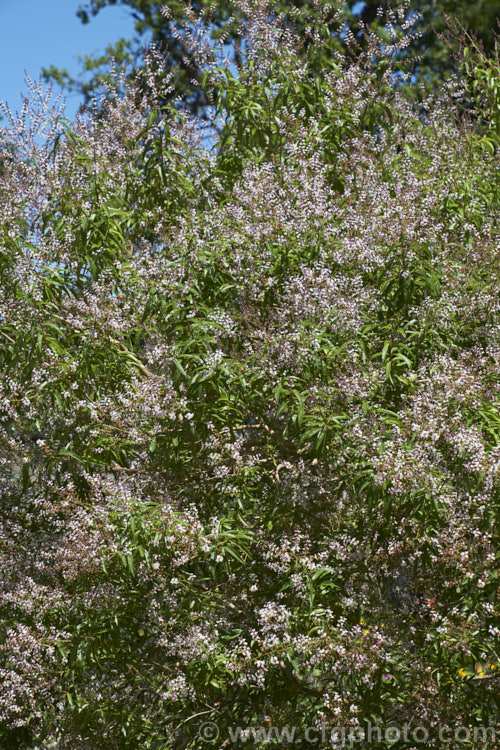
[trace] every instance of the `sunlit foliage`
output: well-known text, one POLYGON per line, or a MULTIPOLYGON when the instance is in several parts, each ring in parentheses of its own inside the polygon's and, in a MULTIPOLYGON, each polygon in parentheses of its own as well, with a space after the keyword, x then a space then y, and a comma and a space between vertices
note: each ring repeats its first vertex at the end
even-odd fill
MULTIPOLYGON (((183 32, 200 68, 215 127, 211 130, 177 109, 161 105, 165 90, 155 90, 160 59, 154 56, 135 84, 119 84, 99 114, 67 123, 33 84, 26 110, 7 125, 0 188, 0 469, 1 517, 0 734, 2 747, 115 750, 203 748, 199 725, 208 719, 218 726, 220 747, 267 747, 263 738, 230 739, 230 727, 364 727, 367 722, 427 728, 427 747, 442 748, 439 727, 485 727, 498 716, 498 519, 500 447, 499 202, 498 112, 488 92, 498 92, 498 65, 486 56, 467 90, 454 79, 415 110, 394 84, 392 47, 373 38, 362 56, 335 56, 316 74, 313 57, 339 21, 334 12, 318 22, 306 60, 289 27, 256 3, 241 3, 247 53, 239 74, 189 27, 183 32), (455 105, 476 91, 479 109, 464 116, 455 105)), ((392 14, 397 48, 404 48, 406 15, 392 14)), ((383 734, 370 748, 389 748, 383 734)))

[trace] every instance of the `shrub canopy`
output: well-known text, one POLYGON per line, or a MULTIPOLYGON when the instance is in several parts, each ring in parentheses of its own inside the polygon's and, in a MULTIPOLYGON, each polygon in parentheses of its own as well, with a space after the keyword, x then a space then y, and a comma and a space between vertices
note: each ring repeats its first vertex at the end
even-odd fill
MULTIPOLYGON (((393 48, 374 37, 362 57, 334 56, 318 74, 313 63, 326 29, 320 23, 306 60, 288 28, 259 5, 244 5, 249 52, 240 74, 220 63, 213 45, 194 44, 208 97, 214 96, 220 138, 177 109, 159 106, 164 91, 130 83, 98 113, 67 123, 33 84, 31 101, 6 130, 0 190, 0 394, 1 528, 0 733, 3 747, 51 746, 66 750, 206 748, 201 723, 215 722, 221 747, 260 748, 270 743, 259 729, 293 727, 304 747, 306 728, 382 726, 369 747, 388 749, 387 726, 412 727, 396 747, 414 747, 413 728, 426 730, 428 747, 455 747, 437 734, 441 727, 486 728, 498 711, 499 637, 497 605, 500 437, 498 66, 469 46, 469 78, 449 84, 415 111, 394 84, 393 48), (465 81, 478 96, 478 113, 458 114, 465 81)), ((470 746, 494 747, 491 737, 470 746)))

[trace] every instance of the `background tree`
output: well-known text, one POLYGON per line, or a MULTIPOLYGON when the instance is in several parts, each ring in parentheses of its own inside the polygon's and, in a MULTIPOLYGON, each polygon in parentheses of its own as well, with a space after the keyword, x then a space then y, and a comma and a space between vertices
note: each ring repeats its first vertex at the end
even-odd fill
MULTIPOLYGON (((170 0, 166 3, 161 0, 125 0, 119 4, 130 9, 130 14, 134 18, 137 37, 131 40, 120 39, 117 43, 108 46, 102 55, 97 57, 84 56, 82 74, 89 74, 88 80, 73 79, 66 70, 58 70, 53 66, 44 70, 45 79, 53 79, 67 88, 82 95, 87 103, 91 100, 97 90, 102 90, 103 83, 108 83, 115 78, 110 72, 109 62, 111 56, 117 66, 133 64, 137 66, 142 58, 143 49, 146 44, 153 43, 166 55, 168 69, 175 74, 175 82, 171 94, 166 97, 175 100, 182 98, 184 106, 188 106, 195 115, 208 103, 199 81, 200 70, 194 64, 190 53, 178 33, 179 23, 186 21, 189 15, 186 6, 178 0, 170 0), (168 18, 164 11, 168 7, 168 18)), ((215 4, 205 0, 191 4, 191 12, 198 18, 205 18, 207 27, 209 23, 215 34, 221 30, 230 17, 231 3, 224 0, 215 4)), ((92 0, 90 4, 81 7, 76 14, 85 25, 107 5, 117 5, 116 0, 92 0)))
MULTIPOLYGON (((168 68, 175 71, 175 85, 168 98, 182 97, 184 105, 197 114, 208 103, 199 82, 200 72, 174 29, 187 15, 186 5, 178 0, 91 0, 79 8, 77 15, 83 23, 88 23, 106 6, 118 4, 127 8, 134 19, 137 37, 131 40, 123 39, 108 47, 100 57, 84 56, 81 78, 72 78, 67 71, 50 67, 44 70, 45 78, 55 80, 67 88, 82 95, 87 104, 104 81, 110 82, 109 57, 113 57, 118 65, 132 62, 136 65, 141 58, 143 43, 152 41, 167 53, 168 68), (172 24, 161 9, 167 7, 172 24)), ((418 96, 417 82, 423 82, 430 88, 440 79, 456 68, 457 64, 441 35, 447 25, 447 17, 457 19, 472 32, 488 55, 493 49, 495 29, 498 29, 498 3, 494 0, 452 0, 416 0, 405 5, 407 15, 420 14, 421 20, 417 23, 422 35, 413 40, 409 49, 401 52, 401 56, 418 60, 412 87, 408 82, 408 88, 414 96, 418 96)), ((224 37, 232 47, 233 59, 237 66, 241 60, 241 40, 233 19, 241 12, 232 0, 219 0, 215 2, 203 1, 190 4, 195 17, 205 19, 214 39, 224 37)), ((381 16, 377 15, 378 7, 385 5, 377 0, 367 0, 366 2, 344 3, 341 9, 345 32, 348 28, 363 48, 364 28, 381 29, 381 16)), ((319 17, 322 3, 315 0, 292 0, 288 2, 274 2, 270 7, 276 12, 286 12, 296 31, 307 42, 309 28, 319 17)), ((332 42, 334 50, 343 45, 338 36, 332 42)))
MULTIPOLYGON (((418 61, 416 67, 417 81, 425 84, 427 88, 431 88, 450 73, 457 70, 457 57, 450 53, 449 45, 443 33, 449 28, 450 22, 457 21, 467 29, 481 45, 487 55, 491 54, 494 48, 495 34, 500 31, 500 14, 497 0, 481 0, 477 3, 473 0, 417 0, 405 3, 408 12, 420 14, 419 29, 422 35, 413 42, 405 56, 418 61)), ((378 7, 385 5, 377 0, 366 0, 362 5, 358 17, 348 21, 350 27, 357 38, 363 37, 362 25, 373 28, 380 25, 377 15, 378 7)), ((412 86, 412 94, 417 97, 417 88, 412 86)))

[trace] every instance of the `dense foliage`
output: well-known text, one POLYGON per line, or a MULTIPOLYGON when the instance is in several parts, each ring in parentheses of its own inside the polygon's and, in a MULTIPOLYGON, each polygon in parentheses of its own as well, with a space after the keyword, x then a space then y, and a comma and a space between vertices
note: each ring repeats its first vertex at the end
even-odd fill
POLYGON ((3 133, 12 150, 3 153, 0 192, 0 491, 1 495, 0 742, 6 748, 50 746, 62 750, 119 750, 219 747, 252 748, 287 746, 278 729, 295 728, 297 747, 330 747, 331 730, 381 725, 365 747, 495 747, 494 736, 485 729, 497 719, 500 634, 497 608, 500 438, 499 217, 500 177, 498 150, 500 77, 497 63, 469 44, 466 55, 468 92, 454 80, 415 111, 394 85, 391 48, 373 38, 364 56, 331 56, 319 75, 311 72, 330 27, 319 25, 305 60, 286 24, 270 23, 265 7, 243 1, 248 49, 239 77, 196 32, 190 41, 208 97, 216 91, 220 139, 212 146, 199 122, 165 105, 164 90, 154 91, 159 59, 153 55, 136 84, 119 85, 100 113, 68 124, 33 85, 30 103, 3 133), (479 110, 466 119, 455 107, 465 96, 477 98, 479 110), (394 730, 406 723, 411 733, 394 741, 394 730), (311 727, 324 733, 324 741, 309 741, 311 727))

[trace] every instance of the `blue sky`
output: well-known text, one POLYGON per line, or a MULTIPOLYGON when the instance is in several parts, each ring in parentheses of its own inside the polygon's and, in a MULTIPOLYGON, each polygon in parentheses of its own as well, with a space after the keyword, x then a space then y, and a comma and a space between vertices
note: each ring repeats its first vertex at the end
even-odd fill
MULTIPOLYGON (((21 105, 20 91, 26 93, 24 70, 34 79, 38 79, 42 67, 57 66, 75 74, 79 71, 77 55, 103 50, 106 45, 122 37, 131 38, 134 34, 134 23, 124 7, 117 6, 104 8, 89 24, 83 25, 75 14, 83 0, 0 0, 0 100, 7 101, 12 110, 18 110, 21 105)), ((67 116, 73 117, 80 103, 78 95, 69 95, 67 99, 67 116)))

